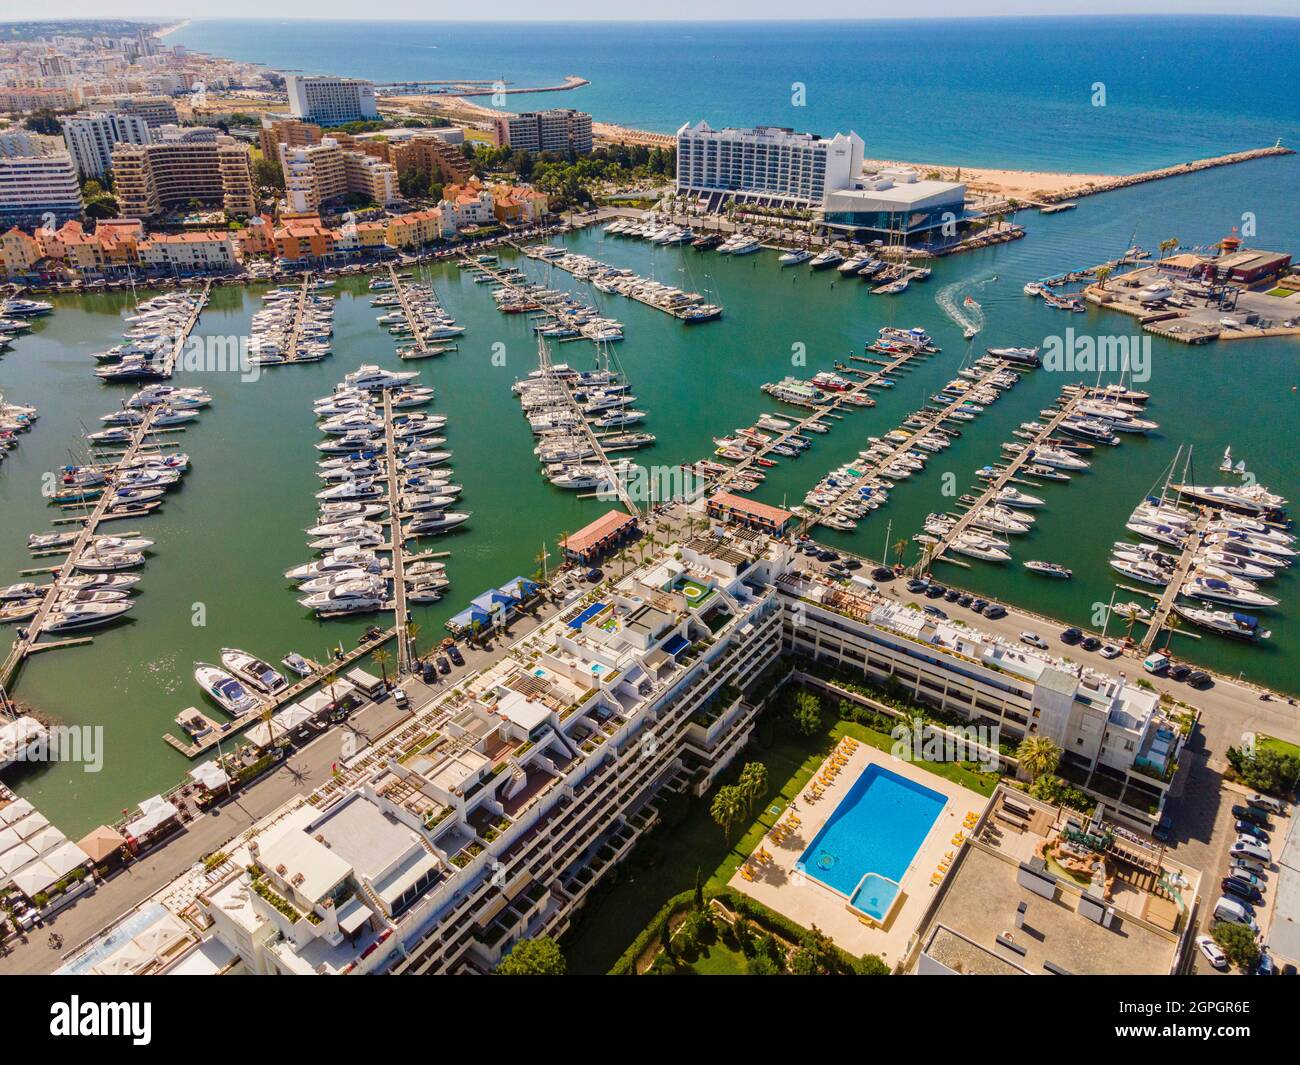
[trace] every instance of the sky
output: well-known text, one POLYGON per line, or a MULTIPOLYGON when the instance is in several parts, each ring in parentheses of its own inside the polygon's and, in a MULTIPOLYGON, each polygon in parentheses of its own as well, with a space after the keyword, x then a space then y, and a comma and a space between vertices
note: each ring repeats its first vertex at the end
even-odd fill
MULTIPOLYGON (((355 0, 122 0, 121 4, 99 0, 46 0, 37 7, 28 6, 23 13, 29 18, 137 17, 169 22, 181 17, 236 18, 318 18, 357 19, 358 9, 355 0)), ((806 18, 843 19, 1043 15, 1042 0, 911 0, 901 5, 895 0, 818 0, 799 13, 806 18)), ((1062 0, 1049 8, 1052 15, 1089 14, 1093 15, 1226 13, 1268 15, 1296 15, 1296 0, 1062 0)), ((627 20, 727 20, 790 19, 792 10, 788 0, 658 0, 652 5, 627 5, 627 20)), ((495 0, 491 5, 457 7, 467 21, 490 21, 618 19, 619 15, 601 0, 550 0, 543 6, 532 0, 495 0)), ((427 0, 389 0, 383 6, 382 18, 433 21, 456 19, 456 14, 445 11, 450 4, 432 4, 427 0)))

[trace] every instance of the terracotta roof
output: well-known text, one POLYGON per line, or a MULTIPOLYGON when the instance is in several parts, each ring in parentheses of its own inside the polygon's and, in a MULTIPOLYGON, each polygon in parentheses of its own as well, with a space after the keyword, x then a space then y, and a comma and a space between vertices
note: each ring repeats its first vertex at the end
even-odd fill
POLYGON ((635 524, 636 518, 623 511, 615 509, 608 512, 561 542, 562 548, 576 554, 582 554, 605 539, 621 531, 630 524, 635 524))
POLYGON ((779 527, 794 517, 793 512, 727 492, 720 492, 708 499, 709 504, 730 509, 753 517, 772 522, 779 527))

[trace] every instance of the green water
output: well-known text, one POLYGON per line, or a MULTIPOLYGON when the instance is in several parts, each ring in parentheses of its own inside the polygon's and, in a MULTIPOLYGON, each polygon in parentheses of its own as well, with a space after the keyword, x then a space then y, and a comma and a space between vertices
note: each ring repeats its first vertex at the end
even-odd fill
MULTIPOLYGON (((458 352, 426 362, 400 364, 391 339, 376 325, 363 278, 337 285, 334 355, 319 365, 270 369, 255 383, 230 374, 178 374, 176 383, 207 386, 215 402, 179 440, 194 467, 158 515, 129 524, 157 541, 130 622, 97 635, 92 645, 34 657, 21 672, 14 694, 61 722, 105 726, 105 766, 97 775, 68 764, 24 769, 7 779, 69 834, 83 831, 177 781, 190 763, 160 741, 180 709, 203 702, 191 675, 194 661, 214 661, 222 646, 240 646, 274 661, 291 650, 319 656, 340 639, 351 643, 366 621, 319 622, 299 607, 281 572, 309 557, 303 530, 315 519, 315 426, 310 403, 363 361, 416 369, 439 391, 433 410, 447 415, 454 470, 472 518, 464 530, 429 544, 449 551, 450 596, 418 611, 423 647, 441 636, 443 622, 483 589, 535 569, 542 545, 600 515, 608 505, 553 489, 538 476, 532 438, 509 385, 536 364, 527 317, 500 315, 484 287, 453 267, 439 267, 433 278, 446 307, 467 329, 458 352), (206 624, 192 624, 199 603, 206 624)), ((673 465, 710 454, 711 440, 780 407, 757 389, 791 371, 805 377, 854 351, 882 325, 924 326, 944 349, 878 396, 878 407, 851 413, 804 456, 771 470, 758 498, 796 504, 811 484, 917 408, 961 365, 969 347, 934 300, 942 286, 965 280, 989 323, 973 347, 1034 344, 1061 330, 1133 333, 1131 320, 1105 311, 1066 316, 1022 295, 1024 281, 1116 256, 1134 240, 1150 249, 1171 234, 1192 245, 1218 239, 1249 209, 1259 214, 1262 248, 1300 249, 1300 223, 1283 212, 1300 173, 1296 160, 1281 158, 1106 195, 1059 216, 1021 218, 1031 233, 1022 242, 936 263, 933 278, 898 297, 872 297, 862 283, 804 269, 779 270, 771 253, 733 258, 603 236, 598 228, 567 238, 573 248, 696 291, 707 290, 727 307, 723 320, 694 327, 554 271, 549 283, 583 293, 625 323, 628 338, 616 351, 659 443, 637 454, 647 464, 673 465), (800 349, 808 365, 791 366, 800 349)), ((1286 338, 1189 348, 1154 339, 1150 413, 1162 430, 1099 454, 1093 470, 1067 485, 1049 485, 1034 533, 1017 539, 1013 565, 939 568, 939 577, 1084 625, 1114 587, 1106 560, 1131 508, 1158 479, 1180 444, 1194 444, 1200 480, 1210 480, 1227 443, 1268 486, 1300 503, 1295 464, 1297 342, 1286 338), (1033 578, 1018 565, 1030 557, 1063 562, 1076 572, 1069 583, 1033 578)), ((14 401, 38 404, 42 419, 0 469, 0 580, 31 564, 23 543, 26 533, 46 529, 51 513, 39 495, 40 474, 68 460, 68 448, 130 388, 103 386, 92 375, 89 353, 117 341, 128 296, 60 297, 55 312, 0 359, 0 390, 14 401)), ((963 436, 849 535, 823 529, 821 538, 879 557, 888 541, 915 534, 926 511, 954 506, 941 492, 947 471, 966 492, 975 469, 998 458, 998 444, 1052 400, 1068 377, 1039 370, 963 431, 963 436)), ((1295 577, 1286 574, 1268 586, 1282 607, 1264 615, 1275 636, 1266 647, 1244 647, 1214 638, 1175 638, 1187 658, 1279 687, 1296 688, 1287 660, 1298 648, 1295 577)), ((208 336, 245 334, 261 290, 217 289, 197 331, 208 336)), ((559 346, 555 359, 590 366, 594 348, 584 341, 559 346)), ((546 276, 543 264, 520 260, 532 277, 546 276)))

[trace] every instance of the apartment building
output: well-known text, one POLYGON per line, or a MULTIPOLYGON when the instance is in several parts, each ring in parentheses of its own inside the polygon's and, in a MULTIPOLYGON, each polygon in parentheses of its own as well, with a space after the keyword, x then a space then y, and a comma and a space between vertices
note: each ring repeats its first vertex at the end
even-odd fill
POLYGON ((527 187, 498 184, 490 187, 493 203, 493 214, 497 220, 515 225, 535 223, 541 219, 548 209, 548 198, 543 192, 527 187))
POLYGON ((279 146, 283 144, 295 148, 319 144, 322 138, 322 127, 291 117, 263 114, 261 128, 259 132, 259 147, 265 159, 278 161, 280 157, 279 146))
POLYGON ((455 145, 436 133, 425 131, 414 131, 414 135, 397 140, 382 142, 358 138, 359 145, 367 152, 373 151, 371 145, 382 144, 383 159, 395 166, 399 177, 411 169, 446 182, 466 182, 472 177, 472 168, 461 150, 455 145))
POLYGON ((174 234, 154 234, 142 240, 138 247, 139 261, 142 267, 162 272, 173 271, 185 273, 218 272, 238 267, 237 245, 232 234, 222 231, 203 231, 174 234))
POLYGON ((774 581, 789 549, 745 534, 687 539, 593 599, 576 605, 523 638, 509 656, 422 708, 396 732, 351 762, 307 799, 295 798, 221 849, 229 859, 216 867, 187 873, 131 916, 167 923, 155 955, 120 954, 122 940, 97 939, 65 962, 65 971, 174 971, 176 966, 207 965, 205 971, 322 974, 486 972, 522 937, 562 933, 594 889, 658 819, 656 804, 669 793, 706 785, 744 747, 758 709, 740 695, 781 653, 781 624, 774 581))
POLYGON ((0 88, 0 112, 31 112, 43 110, 69 110, 79 106, 82 101, 81 90, 74 88, 46 87, 48 88, 0 88))
POLYGON ((113 147, 118 143, 147 144, 151 142, 150 128, 143 116, 122 113, 96 112, 82 112, 60 120, 66 145, 81 178, 102 178, 111 171, 113 147))
POLYGON ((445 217, 449 218, 456 229, 474 225, 484 225, 492 223, 495 217, 492 191, 476 179, 472 178, 464 184, 450 184, 445 186, 439 208, 445 217))
POLYGON ((593 143, 592 120, 590 114, 572 109, 552 109, 496 118, 494 122, 494 145, 528 152, 553 152, 570 155, 591 152, 593 143))
POLYGON ((388 219, 385 228, 385 241, 390 247, 400 250, 418 248, 455 234, 456 228, 454 220, 439 209, 411 212, 388 219))
POLYGON ((361 195, 376 203, 387 204, 399 198, 397 171, 390 164, 360 152, 345 150, 338 140, 332 137, 324 137, 319 144, 292 148, 282 143, 278 145, 280 161, 286 184, 286 199, 290 211, 297 213, 316 211, 322 207, 352 194, 361 195))
POLYGON ((856 133, 840 134, 828 139, 782 127, 730 128, 715 130, 704 122, 683 125, 677 132, 677 194, 705 200, 712 210, 729 200, 796 209, 822 208, 830 192, 850 188, 862 170, 864 143, 856 133))
POLYGON ((1013 644, 930 616, 874 594, 858 593, 794 570, 777 580, 783 607, 786 643, 794 654, 859 672, 876 684, 896 683, 915 701, 959 714, 977 725, 998 728, 1001 742, 1014 746, 1026 736, 1046 736, 1062 750, 1059 774, 1109 805, 1122 818, 1147 829, 1159 819, 1195 711, 1166 710, 1155 691, 1018 644, 1013 644))
POLYGON ((19 131, 0 135, 0 225, 53 225, 81 215, 82 201, 76 167, 69 153, 53 149, 40 139, 19 131))
POLYGON ((290 112, 293 117, 326 127, 356 121, 375 119, 378 113, 373 84, 364 80, 322 76, 313 76, 292 74, 286 76, 290 112))
POLYGON ((178 122, 178 115, 174 102, 165 96, 131 93, 97 98, 96 103, 103 110, 119 114, 133 115, 143 118, 151 129, 178 122))
POLYGON ((112 159, 117 199, 122 215, 146 219, 153 218, 172 210, 188 207, 193 200, 207 206, 221 206, 231 217, 247 216, 255 213, 256 203, 248 147, 231 138, 200 128, 176 132, 160 130, 166 139, 145 145, 119 143, 114 149, 112 159))

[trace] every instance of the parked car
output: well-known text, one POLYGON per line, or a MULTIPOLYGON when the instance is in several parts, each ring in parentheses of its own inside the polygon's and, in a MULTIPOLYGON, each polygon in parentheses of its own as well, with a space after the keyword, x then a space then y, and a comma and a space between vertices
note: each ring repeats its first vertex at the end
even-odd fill
POLYGON ((602 570, 598 568, 592 568, 587 571, 584 578, 590 583, 595 583, 603 579, 604 575, 602 570))
POLYGON ((1232 858, 1242 857, 1255 860, 1267 866, 1271 864, 1271 852, 1251 837, 1238 837, 1236 841, 1231 845, 1229 853, 1232 858))
POLYGON ((960 599, 961 593, 956 589, 949 588, 944 596, 945 601, 952 603, 956 602, 960 599))
POLYGON ((931 583, 925 591, 926 598, 940 598, 945 594, 947 590, 946 586, 931 583))
POLYGON ((966 607, 971 607, 973 602, 973 597, 968 594, 962 594, 958 601, 961 606, 966 607))
POLYGON ((1234 826, 1239 840, 1248 838, 1263 844, 1270 844, 1270 837, 1268 833, 1254 824, 1244 821, 1236 821, 1234 826))
POLYGON ((1285 804, 1279 799, 1259 793, 1252 793, 1247 800, 1248 805, 1264 809, 1276 814, 1280 814, 1284 812, 1285 808, 1285 804))
POLYGON ((1122 652, 1121 648, 1113 644, 1106 644, 1100 650, 1100 655, 1107 660, 1114 659, 1120 656, 1122 652))
POLYGON ((1078 643, 1083 637, 1082 630, 1076 627, 1070 627, 1061 632, 1060 637, 1061 642, 1070 645, 1078 643))
POLYGON ((993 620, 1001 618, 1006 616, 1007 612, 1005 608, 999 604, 994 603, 989 605, 983 610, 983 615, 987 618, 993 620))
POLYGON ((1194 688, 1199 689, 1203 689, 1212 686, 1212 678, 1209 673, 1202 670, 1194 670, 1187 676, 1187 683, 1194 688))
POLYGON ((1228 873, 1230 877, 1240 879, 1251 885, 1262 888, 1263 881, 1257 866, 1241 859, 1232 859, 1229 866, 1228 873))
POLYGON ((850 570, 857 570, 861 568, 863 564, 859 559, 850 557, 844 560, 843 565, 850 570))
POLYGON ((1226 954, 1220 949, 1211 936, 1207 935, 1196 936, 1196 945, 1212 967, 1223 972, 1228 969, 1229 965, 1226 954))
POLYGON ((1100 649, 1101 645, 1101 641, 1097 638, 1092 636, 1087 636, 1080 642, 1083 649, 1090 652, 1094 652, 1100 649))
POLYGON ((1152 835, 1158 840, 1162 842, 1169 842, 1172 834, 1173 822, 1171 817, 1164 815, 1152 831, 1152 835))
POLYGON ((1047 649, 1049 645, 1042 637, 1032 632, 1025 631, 1019 634, 1019 641, 1028 645, 1041 649, 1047 649))
POLYGON ((945 611, 931 604, 926 604, 923 609, 925 614, 943 620, 947 620, 948 616, 945 611))
POLYGON ((908 581, 906 586, 908 591, 914 593, 924 593, 929 586, 927 582, 921 579, 913 578, 908 581))
POLYGON ((894 579, 894 574, 892 570, 882 566, 874 568, 871 572, 871 577, 878 582, 882 582, 894 579))
POLYGON ((463 666, 465 661, 457 646, 454 644, 447 648, 447 655, 456 666, 463 666))
POLYGON ((1182 682, 1187 679, 1191 672, 1191 667, 1185 664, 1177 664, 1169 668, 1168 674, 1171 679, 1182 682))
POLYGON ((1242 805, 1232 806, 1232 813, 1235 818, 1241 821, 1246 821, 1268 830, 1271 826, 1267 813, 1253 807, 1242 805))
POLYGON ((977 597, 972 602, 970 606, 973 611, 977 613, 982 613, 989 604, 987 600, 977 597))
POLYGON ((1254 975, 1269 976, 1278 974, 1278 970, 1276 964, 1267 950, 1261 951, 1261 953, 1257 964, 1254 971, 1254 975))
POLYGON ((1221 889, 1226 895, 1235 896, 1251 904, 1262 902, 1263 895, 1258 888, 1234 877, 1226 877, 1221 882, 1221 889))

